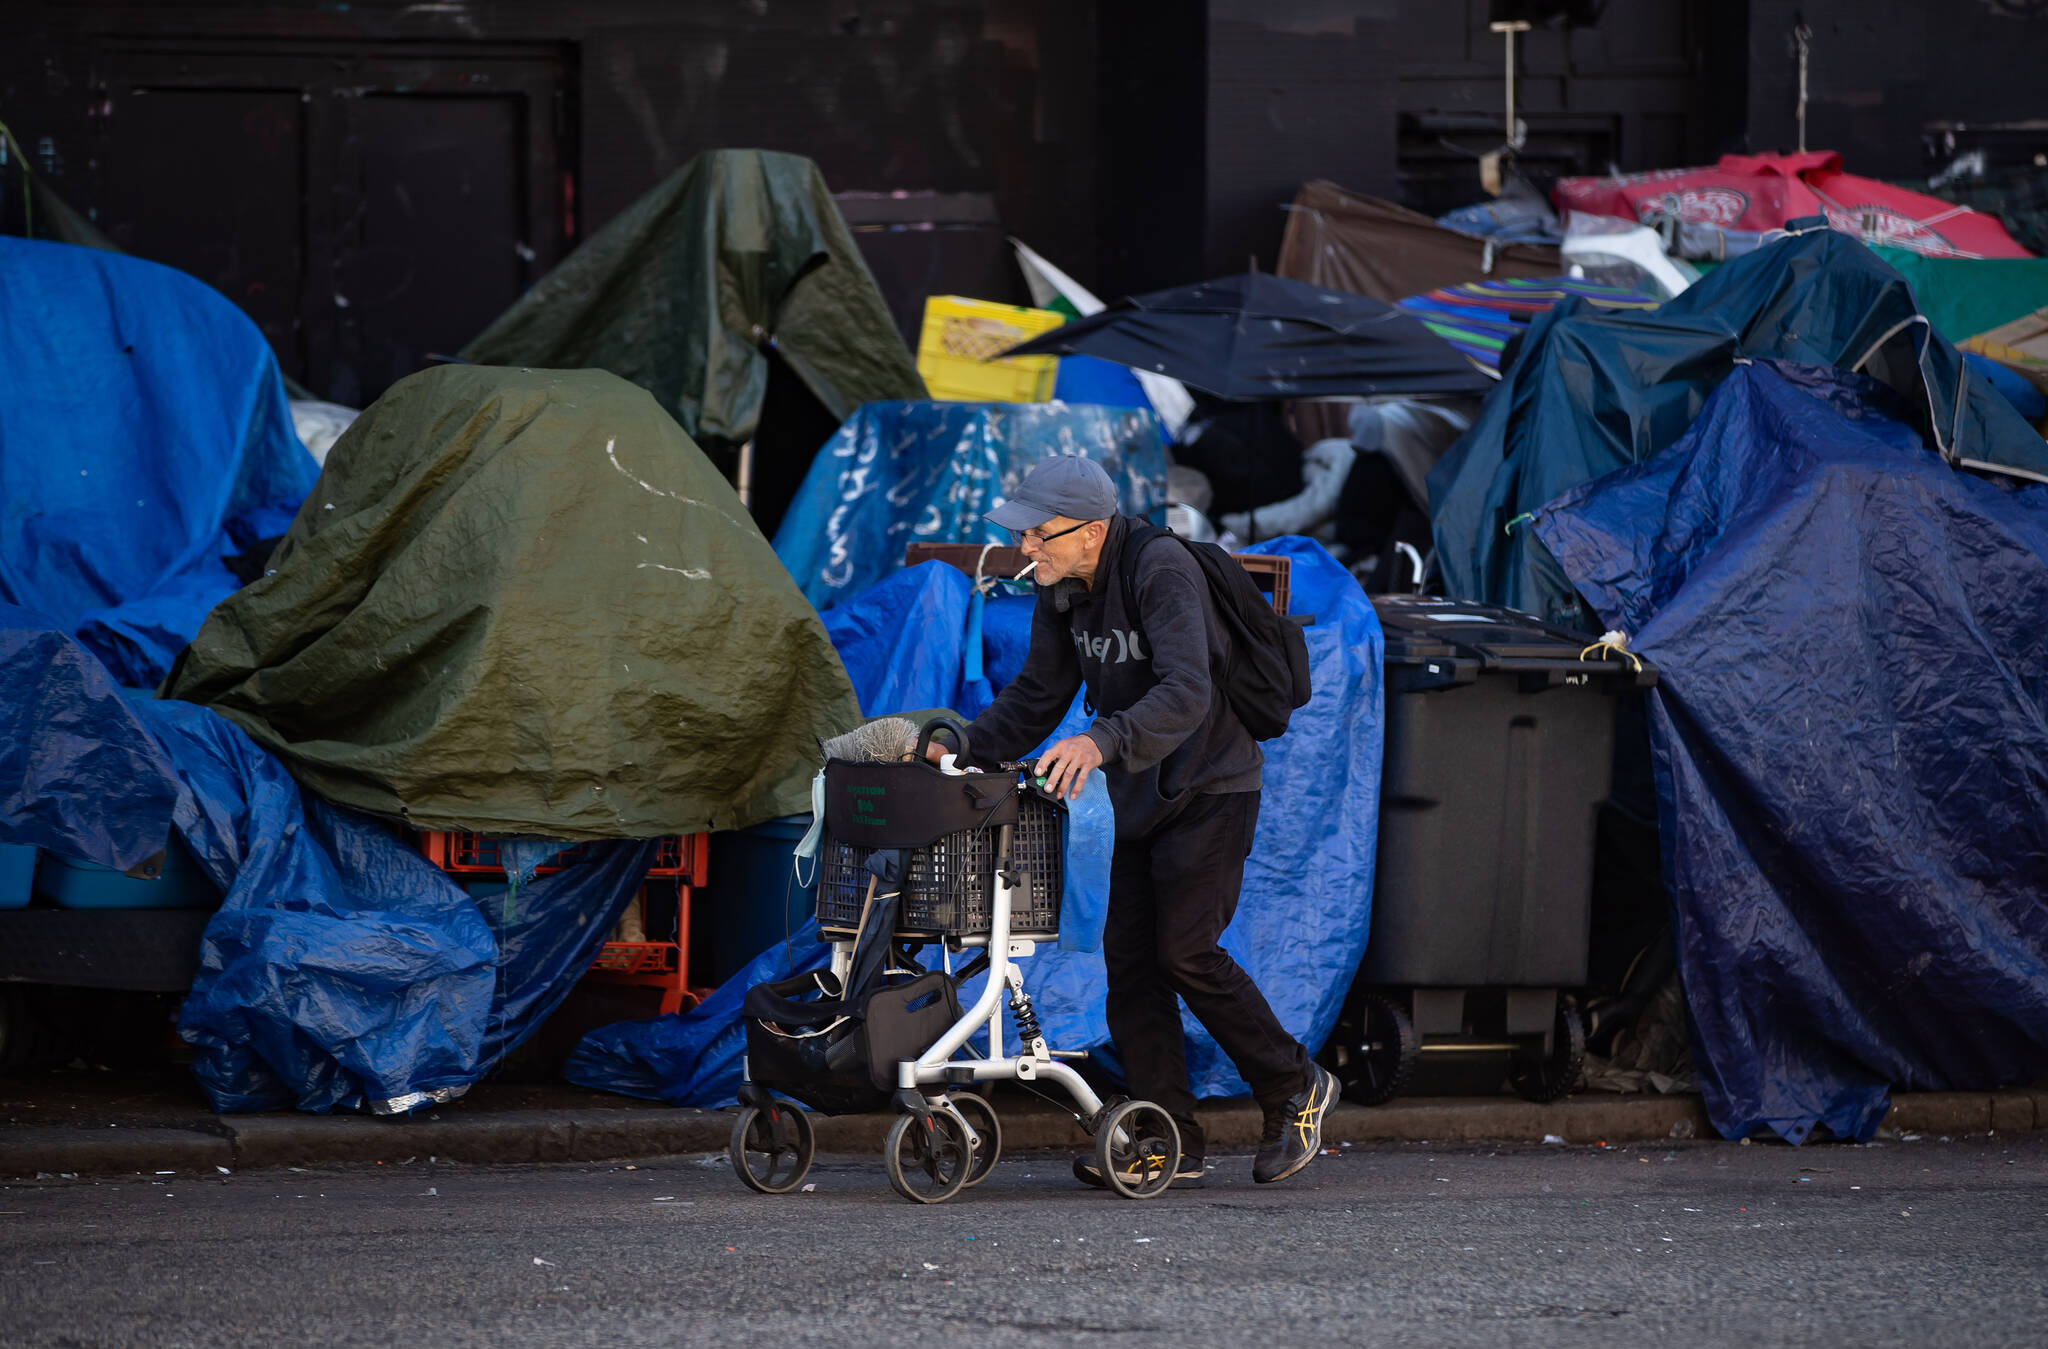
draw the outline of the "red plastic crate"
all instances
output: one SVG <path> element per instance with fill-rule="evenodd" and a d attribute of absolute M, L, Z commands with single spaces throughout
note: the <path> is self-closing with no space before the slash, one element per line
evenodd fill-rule
<path fill-rule="evenodd" d="M 421 831 L 422 854 L 447 873 L 504 875 L 499 837 L 466 831 Z M 666 836 L 659 840 L 654 863 L 646 874 L 651 877 L 676 880 L 702 886 L 708 869 L 708 834 L 695 834 L 687 836 Z M 549 863 L 536 868 L 536 874 L 551 874 L 582 859 L 585 845 L 577 844 L 562 849 Z"/>
<path fill-rule="evenodd" d="M 661 942 L 634 942 L 608 941 L 600 949 L 590 966 L 593 971 L 640 974 L 673 972 L 681 968 L 681 948 L 677 943 Z"/>
<path fill-rule="evenodd" d="M 695 1006 L 708 995 L 709 989 L 691 989 L 688 984 L 691 887 L 685 884 L 676 887 L 678 941 L 606 942 L 599 948 L 585 976 L 611 983 L 655 988 L 662 992 L 659 1014 L 673 1014 Z M 643 886 L 640 902 L 644 903 L 648 893 Z"/>

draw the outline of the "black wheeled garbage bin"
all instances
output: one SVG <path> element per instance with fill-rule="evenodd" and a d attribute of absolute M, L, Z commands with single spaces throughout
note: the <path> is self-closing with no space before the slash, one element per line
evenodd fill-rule
<path fill-rule="evenodd" d="M 1651 665 L 1525 614 L 1499 607 L 1412 596 L 1374 596 L 1385 639 L 1385 741 L 1375 887 L 1369 943 L 1342 1019 L 1323 1055 L 1354 1099 L 1376 1104 L 1398 1094 L 1422 1055 L 1500 1055 L 1514 1088 L 1532 1100 L 1556 1100 L 1576 1086 L 1583 1060 L 1584 1028 L 1567 993 L 1585 983 L 1596 819 L 1609 791 L 1617 703 L 1656 682 Z"/>

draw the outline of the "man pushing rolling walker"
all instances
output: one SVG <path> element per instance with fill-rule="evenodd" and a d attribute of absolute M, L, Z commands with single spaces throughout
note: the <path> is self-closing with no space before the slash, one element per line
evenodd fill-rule
<path fill-rule="evenodd" d="M 967 730 L 976 760 L 1014 760 L 1054 731 L 1084 683 L 1095 720 L 1088 730 L 1050 745 L 1033 770 L 1053 795 L 1073 799 L 1094 769 L 1103 768 L 1115 815 L 1115 840 L 1103 950 L 1107 971 L 1107 1022 L 1133 1094 L 1160 1103 L 1177 1121 L 1183 1146 L 1175 1186 L 1201 1185 L 1206 1147 L 1187 1073 L 1180 999 L 1227 1053 L 1264 1111 L 1264 1130 L 1252 1177 L 1263 1184 L 1292 1177 L 1318 1154 L 1323 1122 L 1340 1086 L 1281 1025 L 1261 991 L 1219 942 L 1235 911 L 1259 812 L 1263 755 L 1256 741 L 1276 737 L 1309 694 L 1306 646 L 1299 629 L 1273 614 L 1244 570 L 1215 547 L 1184 544 L 1156 526 L 1120 515 L 1113 481 L 1093 460 L 1061 456 L 1037 464 L 1010 498 L 985 517 L 1016 536 L 1038 587 L 1027 658 L 1019 674 Z M 1078 1180 L 1106 1187 L 1096 1160 L 1082 1157 L 1073 1165 Z"/>

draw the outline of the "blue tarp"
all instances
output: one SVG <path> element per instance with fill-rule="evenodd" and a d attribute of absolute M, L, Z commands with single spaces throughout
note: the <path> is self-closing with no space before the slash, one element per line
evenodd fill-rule
<path fill-rule="evenodd" d="M 396 827 L 320 800 L 235 726 L 199 705 L 118 694 L 91 656 L 47 619 L 10 606 L 0 610 L 0 839 L 117 866 L 162 849 L 172 828 L 225 896 L 203 937 L 200 972 L 183 1006 L 179 1032 L 199 1049 L 194 1069 L 217 1110 L 396 1110 L 461 1093 L 540 1024 L 574 985 L 651 863 L 652 843 L 594 844 L 591 859 L 479 903 L 408 845 Z"/>
<path fill-rule="evenodd" d="M 1070 356 L 1059 358 L 1052 401 L 1073 405 L 1090 405 L 1111 408 L 1133 408 L 1153 412 L 1162 443 L 1170 444 L 1171 439 L 1163 422 L 1156 420 L 1156 409 L 1130 367 L 1092 357 Z"/>
<path fill-rule="evenodd" d="M 2034 1080 L 2048 1069 L 2048 564 L 2048 489 L 1954 471 L 1882 409 L 1894 400 L 1881 385 L 1828 368 L 1759 362 L 1729 375 L 1692 429 L 1660 455 L 1570 492 L 1541 511 L 1534 528 L 1603 620 L 1660 669 L 1651 722 L 1666 878 L 1706 1104 L 1715 1127 L 1728 1138 L 1768 1129 L 1796 1144 L 1820 1123 L 1837 1135 L 1868 1139 L 1887 1109 L 1887 1089 L 1974 1090 Z"/>
<path fill-rule="evenodd" d="M 295 436 L 276 362 L 259 329 L 225 298 L 182 272 L 134 258 L 65 244 L 0 237 L 0 473 L 0 600 L 48 614 L 74 633 L 127 686 L 154 686 L 215 603 L 237 587 L 222 559 L 263 538 L 281 535 L 317 476 L 318 466 Z"/>
<path fill-rule="evenodd" d="M 1156 418 L 1147 410 L 1062 404 L 884 402 L 865 405 L 821 449 L 776 533 L 774 549 L 811 603 L 824 611 L 902 568 L 906 545 L 920 541 L 1011 543 L 1010 533 L 986 522 L 982 516 L 1005 499 L 1034 464 L 1055 454 L 1084 455 L 1102 464 L 1118 486 L 1122 511 L 1150 518 L 1164 510 L 1166 459 Z"/>
<path fill-rule="evenodd" d="M 1315 693 L 1280 740 L 1265 743 L 1264 804 L 1237 914 L 1224 943 L 1265 992 L 1287 1030 L 1315 1047 L 1327 1038 L 1364 949 L 1369 926 L 1382 746 L 1382 637 L 1372 606 L 1347 572 L 1312 541 L 1283 537 L 1248 550 L 1290 557 L 1294 609 L 1318 616 L 1307 632 Z M 807 931 L 786 946 L 780 944 L 691 1014 L 603 1028 L 586 1037 L 564 1071 L 581 1085 L 692 1105 L 728 1104 L 739 1084 L 739 1004 L 746 987 L 824 956 Z M 903 573 L 851 602 L 862 633 L 887 631 L 890 612 L 928 624 L 917 640 L 841 647 L 868 715 L 920 708 L 959 666 L 967 603 L 964 577 L 948 581 L 940 563 Z M 1114 1070 L 1103 1006 L 1104 970 L 1099 953 L 1043 948 L 1023 965 L 1049 1044 L 1094 1050 Z M 1021 667 L 1032 600 L 1007 596 L 987 603 L 983 636 L 988 678 L 998 690 Z M 1226 1058 L 1193 1018 L 1187 1017 L 1190 1077 L 1199 1095 L 1239 1096 L 1248 1090 Z M 1111 830 L 1107 810 L 1098 805 L 1092 818 L 1077 810 L 1071 827 L 1094 834 L 1104 850 Z M 909 701 L 893 708 L 870 701 L 882 688 L 901 688 Z M 1088 724 L 1078 704 L 1053 739 Z M 1070 862 L 1068 909 L 1080 903 Z"/>
<path fill-rule="evenodd" d="M 1997 466 L 2048 481 L 2048 447 L 1986 380 L 1969 372 L 1954 347 L 1927 326 L 1905 281 L 1855 238 L 1824 228 L 1782 239 L 1717 268 L 1702 281 L 1652 312 L 1607 312 L 1568 298 L 1532 322 L 1517 356 L 1469 429 L 1428 475 L 1433 534 L 1447 594 L 1514 607 L 1566 626 L 1585 627 L 1578 598 L 1546 548 L 1526 527 L 1529 514 L 1573 487 L 1649 457 L 1670 445 L 1690 426 L 1715 387 L 1748 358 L 1773 358 L 1858 369 L 1882 379 L 1908 403 L 1930 446 L 1955 462 Z"/>
<path fill-rule="evenodd" d="M 47 847 L 68 857 L 122 870 L 134 867 L 165 849 L 181 787 L 171 762 L 142 727 L 103 665 L 68 636 L 54 619 L 0 603 L 0 843 Z"/>

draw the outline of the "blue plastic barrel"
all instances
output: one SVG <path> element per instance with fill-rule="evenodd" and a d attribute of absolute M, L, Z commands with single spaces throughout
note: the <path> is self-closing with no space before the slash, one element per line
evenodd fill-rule
<path fill-rule="evenodd" d="M 67 858 L 44 850 L 36 869 L 33 884 L 35 893 L 62 908 L 87 909 L 216 908 L 222 900 L 221 892 L 197 863 L 179 838 L 170 838 L 159 870 L 154 875 L 136 876 L 90 862 Z"/>
<path fill-rule="evenodd" d="M 713 833 L 710 840 L 709 881 L 692 900 L 697 934 L 709 943 L 711 983 L 720 984 L 774 944 L 805 925 L 815 906 L 815 873 L 808 861 L 803 869 L 813 885 L 798 886 L 790 869 L 795 848 L 811 827 L 810 814 L 778 818 L 744 830 Z"/>
<path fill-rule="evenodd" d="M 37 858 L 37 849 L 31 845 L 0 844 L 0 909 L 17 909 L 28 906 Z"/>

